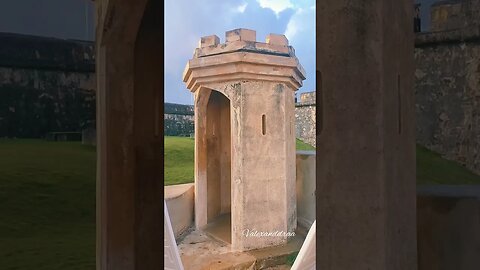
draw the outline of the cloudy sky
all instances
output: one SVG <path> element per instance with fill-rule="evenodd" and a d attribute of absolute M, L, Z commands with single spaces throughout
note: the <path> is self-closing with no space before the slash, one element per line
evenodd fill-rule
<path fill-rule="evenodd" d="M 315 17 L 315 0 L 165 0 L 165 102 L 189 104 L 193 103 L 191 95 L 182 82 L 181 77 L 185 64 L 191 57 L 200 37 L 215 34 L 224 42 L 224 32 L 237 28 L 249 28 L 257 31 L 257 40 L 263 41 L 268 33 L 278 33 L 286 35 L 296 50 L 297 56 L 307 72 L 307 79 L 299 92 L 314 91 L 315 73 Z M 8 32 L 71 39 L 94 40 L 94 3 L 90 0 L 0 0 L 0 32 Z M 422 5 L 422 30 L 426 32 L 429 28 L 430 5 L 436 0 L 414 0 Z"/>
<path fill-rule="evenodd" d="M 267 34 L 272 33 L 285 34 L 294 48 L 299 59 L 307 73 L 307 78 L 298 93 L 315 90 L 315 0 L 177 0 L 165 0 L 165 74 L 165 101 L 174 103 L 193 104 L 193 97 L 185 87 L 181 77 L 186 63 L 191 57 L 200 37 L 216 34 L 222 43 L 225 42 L 225 31 L 237 28 L 245 28 L 257 30 L 257 41 L 263 41 Z M 422 31 L 429 30 L 430 6 L 436 0 L 415 0 L 415 3 L 421 3 Z"/>
<path fill-rule="evenodd" d="M 285 34 L 294 48 L 299 59 L 307 74 L 307 78 L 299 92 L 312 91 L 315 87 L 315 0 L 194 0 L 165 0 L 165 74 L 165 101 L 174 103 L 193 104 L 192 94 L 186 88 L 181 77 L 187 61 L 191 58 L 201 36 L 216 35 L 220 38 L 220 42 L 225 42 L 225 32 L 237 28 L 244 28 L 256 30 L 257 41 L 265 42 L 265 37 L 270 33 Z"/>

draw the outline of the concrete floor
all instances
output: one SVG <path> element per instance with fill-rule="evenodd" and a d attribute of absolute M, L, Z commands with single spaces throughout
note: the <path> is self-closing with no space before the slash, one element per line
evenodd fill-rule
<path fill-rule="evenodd" d="M 229 214 L 225 214 L 216 218 L 214 221 L 207 225 L 207 226 L 204 230 L 208 235 L 218 240 L 222 241 L 226 243 L 231 244 L 231 215 Z"/>
<path fill-rule="evenodd" d="M 230 246 L 231 238 L 230 215 L 223 215 L 209 225 L 204 231 L 195 230 L 192 228 L 183 235 L 178 241 L 178 245 L 182 261 L 186 270 L 222 270 L 233 269 L 237 270 L 248 269 L 256 270 L 257 269 L 282 270 L 291 269 L 286 263 L 288 256 L 299 251 L 305 238 L 304 230 L 298 230 L 293 238 L 285 245 L 245 252 L 236 252 L 231 250 Z"/>

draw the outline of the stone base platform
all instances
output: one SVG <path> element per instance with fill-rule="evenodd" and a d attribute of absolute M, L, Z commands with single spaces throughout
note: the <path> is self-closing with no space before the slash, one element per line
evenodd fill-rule
<path fill-rule="evenodd" d="M 300 249 L 306 235 L 303 230 L 298 230 L 295 236 L 291 238 L 286 245 L 279 246 L 244 252 L 240 252 L 232 251 L 229 243 L 222 241 L 222 237 L 210 235 L 209 228 L 205 231 L 199 231 L 191 228 L 182 235 L 178 241 L 178 245 L 182 262 L 186 270 L 240 270 L 247 269 L 251 270 L 264 269 L 290 269 L 286 264 L 289 258 L 292 258 Z M 226 220 L 221 220 L 223 224 L 227 224 Z M 217 225 L 216 231 L 220 230 Z"/>

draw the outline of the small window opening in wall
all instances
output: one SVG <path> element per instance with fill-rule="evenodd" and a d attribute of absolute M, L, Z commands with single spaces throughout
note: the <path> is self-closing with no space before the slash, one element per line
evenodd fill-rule
<path fill-rule="evenodd" d="M 401 97 L 401 79 L 399 73 L 397 76 L 397 96 L 398 102 L 397 100 L 398 106 L 397 111 L 398 117 L 397 122 L 398 120 L 398 134 L 401 134 L 402 128 L 402 113 L 401 106 L 402 108 Z"/>
<path fill-rule="evenodd" d="M 265 135 L 266 135 L 266 116 L 264 113 L 262 116 L 262 134 Z"/>

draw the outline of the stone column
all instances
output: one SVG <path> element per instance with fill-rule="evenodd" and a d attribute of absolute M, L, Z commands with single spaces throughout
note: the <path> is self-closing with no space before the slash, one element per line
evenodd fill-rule
<path fill-rule="evenodd" d="M 395 270 L 416 269 L 416 221 L 415 126 L 413 80 L 414 63 L 413 20 L 413 0 L 385 1 L 381 0 L 363 1 L 327 0 L 317 2 L 317 81 L 319 114 L 317 134 L 317 194 L 318 198 L 317 213 L 317 258 L 319 267 L 324 270 L 349 269 Z"/>
<path fill-rule="evenodd" d="M 162 52 L 158 49 L 162 43 L 161 2 L 140 0 L 135 2 L 126 0 L 111 1 L 102 0 L 96 1 L 98 18 L 96 43 L 97 53 L 97 129 L 98 133 L 97 160 L 97 270 L 140 270 L 161 269 L 164 261 L 160 255 L 163 243 L 161 233 L 162 223 L 163 167 L 163 117 L 160 112 L 163 101 L 163 86 L 161 74 L 163 67 Z"/>
<path fill-rule="evenodd" d="M 195 205 L 196 225 L 199 230 L 209 223 L 212 215 L 209 206 L 212 202 L 207 191 L 209 181 L 215 181 L 216 177 L 207 170 L 208 159 L 215 158 L 208 149 L 210 132 L 207 127 L 213 120 L 207 117 L 209 95 L 224 95 L 230 102 L 230 119 L 231 169 L 229 178 L 222 172 L 220 188 L 223 192 L 227 189 L 231 192 L 232 245 L 234 249 L 247 250 L 286 243 L 287 237 L 244 237 L 246 230 L 264 232 L 293 232 L 296 227 L 295 164 L 294 95 L 294 91 L 298 89 L 305 78 L 305 73 L 284 35 L 269 34 L 265 43 L 256 41 L 256 31 L 244 29 L 236 29 L 226 33 L 226 43 L 221 44 L 217 36 L 203 37 L 192 59 L 188 63 L 184 73 L 184 80 L 187 86 L 196 95 L 195 152 L 195 172 L 196 200 Z M 229 197 L 222 194 L 222 211 L 225 212 Z M 217 124 L 226 126 L 225 111 Z M 222 147 L 228 147 L 224 142 Z M 223 148 L 218 153 L 223 153 Z"/>

